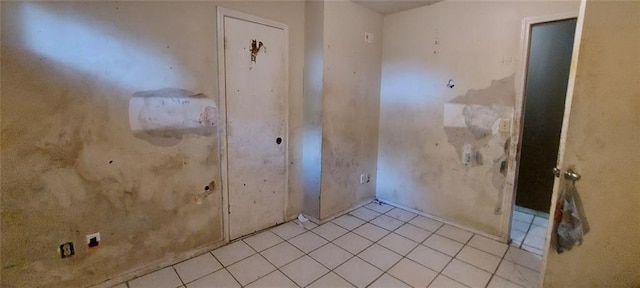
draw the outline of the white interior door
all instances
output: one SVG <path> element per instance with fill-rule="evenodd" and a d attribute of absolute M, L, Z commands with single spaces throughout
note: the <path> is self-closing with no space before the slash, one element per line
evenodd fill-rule
<path fill-rule="evenodd" d="M 556 253 L 552 242 L 553 225 L 549 225 L 547 237 L 546 264 L 543 273 L 544 281 L 542 287 L 640 287 L 640 215 L 638 211 L 640 204 L 640 113 L 640 1 L 593 1 L 589 0 L 582 3 L 578 24 L 579 52 L 574 54 L 568 97 L 565 124 L 563 128 L 559 167 L 564 171 L 571 169 L 583 176 L 575 184 L 584 206 L 584 213 L 591 229 L 584 237 L 581 245 L 560 254 Z M 560 190 L 568 180 L 561 178 L 555 186 L 553 199 L 557 199 Z"/>
<path fill-rule="evenodd" d="M 227 166 L 230 240 L 284 222 L 286 187 L 286 126 L 287 72 L 286 29 L 258 23 L 252 19 L 243 19 L 224 15 L 224 62 L 226 106 Z"/>

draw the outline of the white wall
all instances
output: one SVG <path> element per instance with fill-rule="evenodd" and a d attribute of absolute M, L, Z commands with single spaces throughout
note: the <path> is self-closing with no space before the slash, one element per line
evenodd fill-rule
<path fill-rule="evenodd" d="M 351 1 L 326 1 L 324 9 L 325 13 L 324 30 L 324 59 L 322 135 L 322 174 L 320 212 L 321 218 L 330 217 L 364 202 L 372 200 L 375 196 L 375 179 L 378 131 L 378 110 L 379 106 L 383 16 Z M 371 183 L 360 184 L 360 173 L 370 173 Z M 368 43 L 363 40 L 365 32 L 374 33 L 374 43 Z"/>
<path fill-rule="evenodd" d="M 506 173 L 513 173 L 514 157 L 507 152 L 515 143 L 508 134 L 497 131 L 497 119 L 502 118 L 512 119 L 516 98 L 515 75 L 521 62 L 520 51 L 522 21 L 525 17 L 544 16 L 577 11 L 578 2 L 532 2 L 446 1 L 387 16 L 384 20 L 382 85 L 381 89 L 377 197 L 480 231 L 498 236 L 504 235 L 505 203 L 513 190 Z M 470 148 L 471 161 L 466 166 L 462 161 L 465 144 Z M 453 90 L 446 86 L 449 79 L 456 81 Z"/>
<path fill-rule="evenodd" d="M 290 33 L 289 130 L 290 189 L 287 213 L 291 217 L 302 210 L 301 162 L 302 146 L 302 78 L 304 35 L 304 2 L 222 2 L 2 2 L 1 132 L 2 244 L 1 250 L 2 287 L 71 287 L 91 285 L 119 277 L 131 277 L 210 249 L 222 242 L 221 191 L 219 187 L 198 206 L 192 197 L 213 179 L 220 185 L 218 137 L 215 129 L 169 129 L 158 134 L 132 131 L 130 116 L 129 102 L 137 92 L 173 87 L 190 91 L 171 90 L 169 95 L 178 100 L 188 99 L 188 95 L 200 93 L 217 105 L 216 4 L 288 24 Z M 72 240 L 76 245 L 76 256 L 62 260 L 56 250 L 60 244 Z M 85 234 L 101 232 L 102 247 L 94 252 L 87 251 Z"/>

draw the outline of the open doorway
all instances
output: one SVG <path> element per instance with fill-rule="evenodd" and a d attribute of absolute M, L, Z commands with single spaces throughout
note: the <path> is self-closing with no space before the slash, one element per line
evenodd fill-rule
<path fill-rule="evenodd" d="M 519 157 L 517 170 L 515 204 L 512 218 L 511 233 L 512 244 L 540 255 L 543 254 L 554 180 L 553 168 L 556 167 L 563 119 L 576 24 L 576 18 L 566 18 L 526 22 L 526 64 L 524 72 L 524 81 L 519 147 Z"/>

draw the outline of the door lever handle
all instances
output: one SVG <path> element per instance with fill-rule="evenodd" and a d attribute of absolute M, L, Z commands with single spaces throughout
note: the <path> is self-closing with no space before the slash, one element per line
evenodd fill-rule
<path fill-rule="evenodd" d="M 560 177 L 561 175 L 562 170 L 556 167 L 553 168 L 553 173 L 555 177 Z"/>

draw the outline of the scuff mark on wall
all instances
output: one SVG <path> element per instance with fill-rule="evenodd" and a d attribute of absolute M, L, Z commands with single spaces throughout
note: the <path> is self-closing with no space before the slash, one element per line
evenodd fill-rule
<path fill-rule="evenodd" d="M 498 80 L 494 80 L 488 88 L 477 90 L 469 90 L 465 95 L 459 96 L 444 104 L 444 128 L 447 139 L 457 152 L 462 164 L 469 169 L 486 165 L 491 165 L 489 178 L 497 193 L 501 194 L 505 184 L 508 165 L 507 161 L 509 152 L 510 134 L 499 130 L 500 119 L 513 119 L 515 96 L 514 75 Z M 495 208 L 494 213 L 501 214 L 502 201 L 498 201 Z M 495 199 L 502 199 L 501 195 Z"/>

